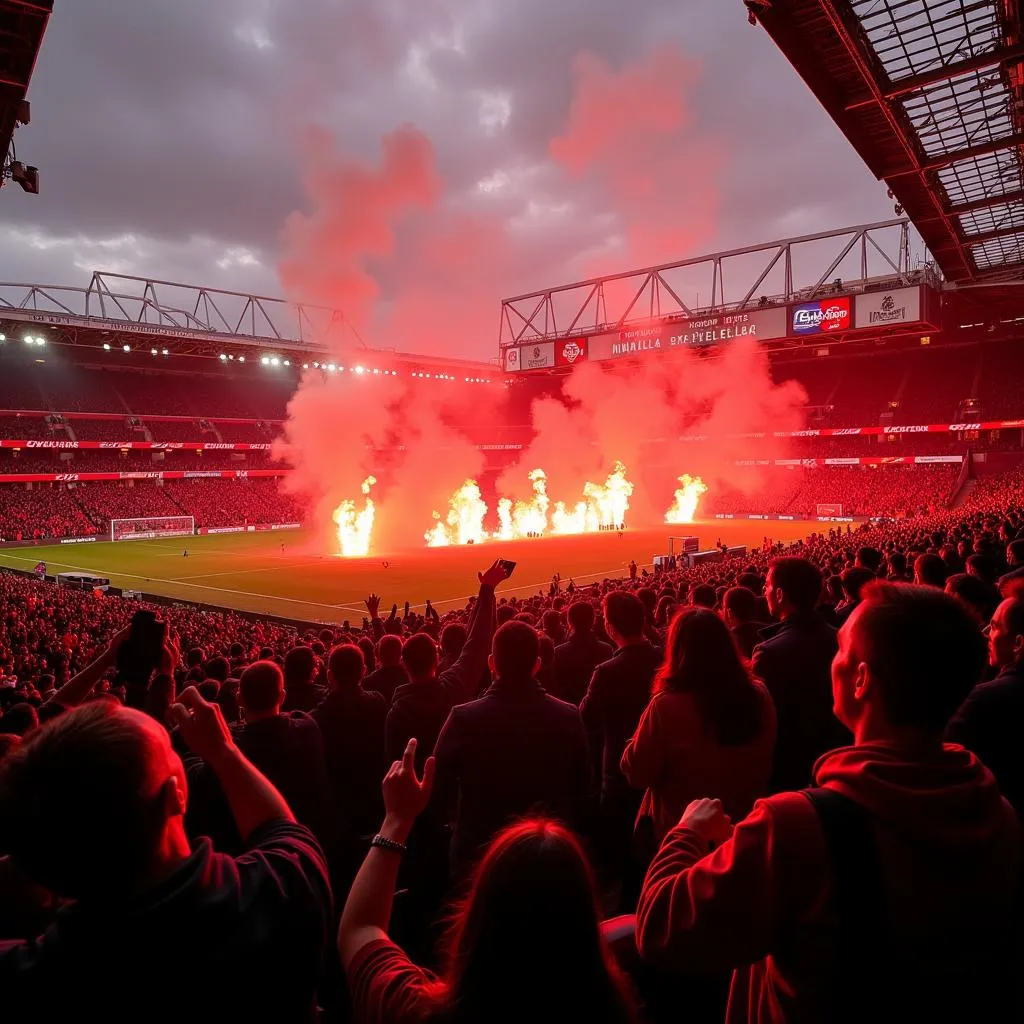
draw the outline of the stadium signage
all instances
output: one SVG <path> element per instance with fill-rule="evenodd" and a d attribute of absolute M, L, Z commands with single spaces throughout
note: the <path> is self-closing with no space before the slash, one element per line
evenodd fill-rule
<path fill-rule="evenodd" d="M 850 296 L 826 298 L 804 303 L 791 307 L 791 333 L 800 336 L 828 333 L 851 329 L 854 325 L 853 314 Z"/>
<path fill-rule="evenodd" d="M 563 366 L 572 366 L 587 359 L 588 338 L 580 338 L 556 342 L 556 365 Z"/>
<path fill-rule="evenodd" d="M 165 442 L 131 441 L 116 442 L 83 440 L 79 441 L 63 440 L 1 439 L 0 448 L 64 449 L 79 450 L 142 450 L 151 451 L 186 450 L 193 451 L 216 450 L 249 451 L 270 451 L 271 443 Z"/>
<path fill-rule="evenodd" d="M 62 538 L 58 542 L 63 545 L 68 544 L 75 544 L 95 542 L 97 537 L 93 536 L 87 536 L 85 537 Z"/>
<path fill-rule="evenodd" d="M 925 433 L 930 431 L 928 425 L 909 425 L 907 426 L 887 426 L 882 428 L 884 434 L 902 434 Z"/>
<path fill-rule="evenodd" d="M 921 321 L 921 295 L 919 287 L 909 287 L 887 291 L 858 294 L 855 299 L 855 323 L 857 328 L 877 328 L 891 325 L 915 323 Z"/>
<path fill-rule="evenodd" d="M 521 369 L 526 370 L 549 368 L 555 366 L 555 346 L 553 342 L 541 342 L 537 344 L 521 346 L 519 358 Z"/>
<path fill-rule="evenodd" d="M 504 350 L 503 354 L 504 364 L 504 369 L 508 372 L 517 372 L 520 368 L 519 353 L 520 351 L 518 347 L 512 347 Z"/>
<path fill-rule="evenodd" d="M 656 358 L 667 352 L 687 348 L 699 348 L 746 338 L 762 341 L 784 338 L 786 334 L 786 312 L 783 306 L 764 309 L 717 313 L 701 317 L 678 317 L 591 336 L 588 340 L 588 357 L 591 361 L 625 358 Z"/>

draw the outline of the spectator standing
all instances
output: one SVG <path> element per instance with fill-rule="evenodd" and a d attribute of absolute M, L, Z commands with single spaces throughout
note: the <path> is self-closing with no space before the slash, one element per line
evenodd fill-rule
<path fill-rule="evenodd" d="M 409 677 L 402 663 L 402 652 L 403 644 L 399 635 L 385 634 L 378 642 L 377 653 L 380 664 L 378 668 L 366 676 L 363 687 L 367 690 L 379 693 L 390 707 L 395 690 L 409 682 Z"/>
<path fill-rule="evenodd" d="M 331 919 L 331 896 L 324 858 L 312 833 L 297 822 L 281 794 L 239 751 L 219 711 L 189 687 L 174 712 L 188 745 L 216 772 L 247 850 L 236 859 L 214 851 L 207 839 L 192 847 L 183 826 L 188 797 L 184 767 L 171 747 L 167 731 L 149 716 L 102 700 L 61 715 L 8 754 L 0 768 L 0 815 L 4 846 L 30 880 L 73 902 L 62 910 L 40 941 L 4 945 L 0 951 L 0 976 L 6 1021 L 74 1020 L 179 1022 L 186 1019 L 315 1021 L 316 989 L 326 930 Z M 183 949 L 202 986 L 168 982 L 168 965 L 180 962 Z M 117 974 L 111 975 L 111 956 L 117 957 Z"/>
<path fill-rule="evenodd" d="M 451 668 L 439 673 L 437 645 L 427 633 L 416 634 L 405 642 L 402 659 L 411 680 L 395 691 L 392 707 L 387 717 L 386 745 L 388 761 L 400 760 L 409 739 L 417 738 L 420 761 L 416 768 L 422 770 L 423 761 L 433 749 L 441 729 L 453 706 L 471 699 L 476 695 L 480 680 L 486 668 L 495 621 L 495 587 L 507 577 L 499 559 L 486 572 L 479 574 L 480 590 L 474 606 L 467 639 L 460 654 Z"/>
<path fill-rule="evenodd" d="M 768 626 L 766 622 L 759 621 L 758 615 L 760 602 L 758 596 L 748 588 L 741 586 L 728 588 L 723 600 L 724 619 L 731 632 L 738 649 L 745 659 L 750 660 L 754 648 L 761 640 L 761 631 Z"/>
<path fill-rule="evenodd" d="M 835 1020 L 1020 1020 L 1016 931 L 1020 926 L 1021 826 L 990 773 L 973 754 L 942 741 L 947 722 L 984 667 L 984 643 L 969 612 L 940 590 L 875 583 L 842 629 L 832 675 L 836 713 L 854 733 L 854 746 L 828 754 L 816 765 L 817 790 L 778 794 L 763 801 L 734 829 L 718 800 L 695 800 L 668 836 L 648 871 L 637 915 L 637 942 L 644 959 L 690 972 L 734 970 L 726 1020 L 769 1022 Z"/>
<path fill-rule="evenodd" d="M 422 782 L 415 771 L 416 741 L 411 739 L 401 761 L 393 764 L 384 781 L 385 820 L 352 886 L 339 926 L 338 949 L 350 983 L 356 1021 L 449 1021 L 551 1024 L 580 1019 L 595 1024 L 628 1024 L 635 1020 L 635 1007 L 628 988 L 615 965 L 601 933 L 596 889 L 585 855 L 572 834 L 552 821 L 533 820 L 514 825 L 495 838 L 475 871 L 467 899 L 449 925 L 443 973 L 439 977 L 415 965 L 387 935 L 401 859 L 415 819 L 429 802 L 435 760 L 427 759 Z"/>
<path fill-rule="evenodd" d="M 282 670 L 272 661 L 257 661 L 244 670 L 239 682 L 239 698 L 243 721 L 230 727 L 232 739 L 244 756 L 273 783 L 289 805 L 298 821 L 311 830 L 326 850 L 333 850 L 335 830 L 330 781 L 328 777 L 321 734 L 315 722 L 303 712 L 281 713 L 285 695 Z M 185 757 L 189 784 L 193 793 L 187 822 L 191 836 L 209 835 L 218 848 L 235 854 L 244 848 L 216 772 L 194 753 Z"/>
<path fill-rule="evenodd" d="M 1024 812 L 1024 750 L 1021 739 L 1021 725 L 1024 720 L 1024 598 L 1016 597 L 1004 600 L 993 615 L 988 631 L 989 664 L 999 673 L 993 680 L 980 683 L 971 692 L 950 723 L 947 733 L 947 740 L 961 744 L 978 756 L 994 775 L 1003 794 L 1021 816 Z"/>
<path fill-rule="evenodd" d="M 540 667 L 540 643 L 536 631 L 526 623 L 514 621 L 505 624 L 495 633 L 490 663 L 495 680 L 481 699 L 454 707 L 435 745 L 438 781 L 435 797 L 440 808 L 455 808 L 451 856 L 454 876 L 465 877 L 482 848 L 503 828 L 517 818 L 537 813 L 580 827 L 585 823 L 591 780 L 587 741 L 577 708 L 548 695 L 535 679 Z"/>
<path fill-rule="evenodd" d="M 612 658 L 614 654 L 614 647 L 599 640 L 594 633 L 596 614 L 593 604 L 588 600 L 578 600 L 568 608 L 568 619 L 571 631 L 567 641 L 556 646 L 553 665 L 555 684 L 553 692 L 560 699 L 578 706 L 583 698 L 596 666 Z"/>
<path fill-rule="evenodd" d="M 640 808 L 642 792 L 631 789 L 620 768 L 623 751 L 649 701 L 654 679 L 662 661 L 662 652 L 651 644 L 644 632 L 646 623 L 644 607 L 636 596 L 627 592 L 616 591 L 606 595 L 603 606 L 606 632 L 618 649 L 613 657 L 596 668 L 580 707 L 580 713 L 588 734 L 593 759 L 600 774 L 600 825 L 602 842 L 609 865 L 617 878 L 625 874 L 632 827 Z"/>
<path fill-rule="evenodd" d="M 381 694 L 364 689 L 362 682 L 365 670 L 362 649 L 346 643 L 332 649 L 327 659 L 328 696 L 311 716 L 323 735 L 324 750 L 337 810 L 353 836 L 370 835 L 381 815 L 379 781 L 385 765 L 384 734 L 387 705 Z"/>
<path fill-rule="evenodd" d="M 776 729 L 774 708 L 765 686 L 752 680 L 727 626 L 715 612 L 691 606 L 675 617 L 670 628 L 665 662 L 658 674 L 650 702 L 622 755 L 621 768 L 632 788 L 645 790 L 640 816 L 650 819 L 656 844 L 677 823 L 688 804 L 703 794 L 713 794 L 737 821 L 749 813 L 756 798 L 767 795 Z"/>
<path fill-rule="evenodd" d="M 771 787 L 772 792 L 803 788 L 811 780 L 814 763 L 821 754 L 849 742 L 849 733 L 833 717 L 830 679 L 831 663 L 838 647 L 836 631 L 816 610 L 822 587 L 822 575 L 819 569 L 806 559 L 795 557 L 780 557 L 771 562 L 766 583 L 766 595 L 770 612 L 780 622 L 761 631 L 762 641 L 753 651 L 752 671 L 766 686 L 774 704 L 777 718 L 777 731 Z"/>
<path fill-rule="evenodd" d="M 294 711 L 310 712 L 320 704 L 327 695 L 327 691 L 321 686 L 316 685 L 315 680 L 319 667 L 318 660 L 312 648 L 303 645 L 292 648 L 286 655 L 284 662 L 284 683 L 286 695 L 283 710 L 287 712 Z"/>

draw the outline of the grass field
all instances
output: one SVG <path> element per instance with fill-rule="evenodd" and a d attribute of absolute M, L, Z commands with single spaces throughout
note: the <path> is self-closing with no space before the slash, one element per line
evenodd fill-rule
<path fill-rule="evenodd" d="M 716 521 L 691 526 L 554 538 L 437 549 L 422 549 L 363 559 L 346 559 L 314 550 L 312 537 L 301 532 L 236 534 L 162 540 L 0 549 L 0 565 L 28 570 L 42 559 L 49 573 L 78 570 L 107 576 L 114 586 L 175 598 L 314 621 L 339 621 L 361 617 L 365 595 L 374 590 L 382 596 L 384 606 L 408 600 L 419 607 L 428 597 L 440 609 L 461 604 L 476 591 L 476 572 L 499 556 L 517 561 L 515 575 L 502 589 L 503 594 L 525 596 L 547 586 L 555 570 L 582 583 L 626 574 L 630 559 L 649 566 L 653 555 L 667 550 L 667 537 L 686 533 L 698 536 L 704 549 L 718 541 L 759 547 L 766 531 L 777 540 L 792 540 L 810 533 L 811 523 Z"/>

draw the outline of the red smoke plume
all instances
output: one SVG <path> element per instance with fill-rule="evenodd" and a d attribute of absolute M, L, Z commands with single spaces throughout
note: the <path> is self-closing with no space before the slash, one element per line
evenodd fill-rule
<path fill-rule="evenodd" d="M 448 355 L 493 352 L 500 295 L 601 271 L 684 257 L 713 235 L 719 148 L 696 132 L 687 98 L 698 73 L 693 63 L 670 47 L 637 64 L 615 71 L 594 55 L 582 54 L 574 64 L 575 91 L 562 133 L 549 142 L 551 192 L 528 194 L 515 184 L 499 203 L 445 194 L 430 140 L 410 126 L 384 136 L 380 164 L 372 168 L 344 156 L 324 130 L 311 131 L 305 184 L 311 210 L 290 216 L 279 274 L 289 299 L 339 308 L 370 346 Z M 528 497 L 527 471 L 541 466 L 550 476 L 552 499 L 574 503 L 587 480 L 602 482 L 616 460 L 624 461 L 637 486 L 629 522 L 661 522 L 680 473 L 701 473 L 709 482 L 738 476 L 723 464 L 743 452 L 725 433 L 793 428 L 800 420 L 798 387 L 774 388 L 763 355 L 753 345 L 737 344 L 714 356 L 636 367 L 583 365 L 565 382 L 564 399 L 537 402 L 532 413 L 535 439 L 515 469 L 504 473 L 498 491 L 512 497 Z M 481 471 L 481 456 L 458 429 L 457 385 L 437 386 L 391 378 L 368 381 L 309 373 L 290 402 L 285 438 L 276 450 L 296 466 L 287 486 L 309 496 L 326 534 L 332 534 L 331 513 L 343 498 L 358 498 L 361 479 L 376 476 L 376 550 L 421 543 L 433 510 L 443 511 L 453 490 Z M 648 443 L 689 432 L 710 436 L 701 446 Z M 322 340 L 341 354 L 350 341 L 327 335 Z M 494 401 L 495 389 L 473 393 L 474 401 Z"/>

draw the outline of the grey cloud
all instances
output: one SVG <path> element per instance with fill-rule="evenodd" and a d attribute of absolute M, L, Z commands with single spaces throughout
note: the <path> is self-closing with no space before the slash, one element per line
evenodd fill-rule
<path fill-rule="evenodd" d="M 347 153 L 375 161 L 380 135 L 405 122 L 417 123 L 433 140 L 451 199 L 465 207 L 520 212 L 523 196 L 480 194 L 476 183 L 497 171 L 541 166 L 528 187 L 551 204 L 571 198 L 579 209 L 569 222 L 553 219 L 547 235 L 540 226 L 527 268 L 510 264 L 507 292 L 564 280 L 579 247 L 594 245 L 601 209 L 595 192 L 543 169 L 549 139 L 565 125 L 572 89 L 571 61 L 584 49 L 616 66 L 639 57 L 654 44 L 674 41 L 703 64 L 703 75 L 691 100 L 699 120 L 694 134 L 725 154 L 720 216 L 711 249 L 771 239 L 794 223 L 808 231 L 889 215 L 890 209 L 877 185 L 768 39 L 745 23 L 741 7 L 716 0 L 648 0 L 629 9 L 618 0 L 431 0 L 413 5 L 403 0 L 215 0 L 178 0 L 173 5 L 97 0 L 59 6 L 50 23 L 30 93 L 35 121 L 18 135 L 19 155 L 42 168 L 43 195 L 29 198 L 12 189 L 0 196 L 0 237 L 23 239 L 0 252 L 0 276 L 82 282 L 81 260 L 90 258 L 152 274 L 245 289 L 275 290 L 272 269 L 286 214 L 304 205 L 299 167 L 302 127 L 313 120 L 329 125 Z M 480 95 L 508 94 L 511 112 L 506 128 L 488 133 L 477 123 Z M 405 73 L 411 45 L 421 46 L 432 87 Z M 241 247 L 257 253 L 260 265 L 217 265 L 226 250 Z M 106 249 L 96 241 L 134 234 L 139 244 Z M 23 242 L 26 236 L 66 242 L 38 248 Z M 239 30 L 265 34 L 263 48 Z"/>

